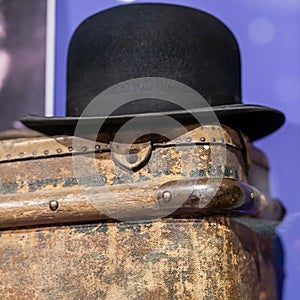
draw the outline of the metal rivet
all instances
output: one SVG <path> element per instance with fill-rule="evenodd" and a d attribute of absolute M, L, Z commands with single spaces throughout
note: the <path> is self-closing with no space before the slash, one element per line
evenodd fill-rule
<path fill-rule="evenodd" d="M 33 156 L 37 156 L 37 152 L 35 151 L 33 152 L 32 153 Z"/>
<path fill-rule="evenodd" d="M 130 152 L 126 155 L 126 159 L 129 164 L 133 164 L 137 162 L 138 158 L 137 152 L 135 151 L 128 151 Z"/>
<path fill-rule="evenodd" d="M 8 158 L 6 159 L 10 159 L 11 157 L 11 155 L 9 153 L 6 157 Z"/>
<path fill-rule="evenodd" d="M 251 199 L 253 200 L 255 197 L 255 195 L 252 191 L 250 194 Z"/>
<path fill-rule="evenodd" d="M 169 191 L 164 191 L 162 195 L 162 198 L 165 203 L 169 203 L 172 199 L 172 193 Z"/>
<path fill-rule="evenodd" d="M 68 149 L 70 152 L 73 151 L 73 147 L 69 147 Z"/>
<path fill-rule="evenodd" d="M 206 138 L 205 140 L 205 137 L 201 137 L 200 140 L 201 142 L 205 142 Z"/>
<path fill-rule="evenodd" d="M 95 148 L 96 150 L 100 150 L 100 146 L 98 145 L 96 145 Z"/>
<path fill-rule="evenodd" d="M 19 154 L 19 157 L 23 157 L 24 155 L 23 151 L 22 153 L 21 151 Z"/>
<path fill-rule="evenodd" d="M 82 147 L 82 151 L 84 152 L 88 149 L 86 147 Z"/>
<path fill-rule="evenodd" d="M 62 151 L 63 150 L 59 148 L 55 151 L 57 151 L 57 153 L 61 153 Z"/>
<path fill-rule="evenodd" d="M 191 142 L 191 138 L 187 138 L 187 142 Z"/>
<path fill-rule="evenodd" d="M 48 149 L 47 151 L 46 149 L 44 152 L 44 155 L 48 155 L 49 153 Z"/>
<path fill-rule="evenodd" d="M 59 205 L 58 201 L 54 200 L 51 200 L 49 203 L 49 207 L 52 211 L 56 211 L 58 209 Z"/>

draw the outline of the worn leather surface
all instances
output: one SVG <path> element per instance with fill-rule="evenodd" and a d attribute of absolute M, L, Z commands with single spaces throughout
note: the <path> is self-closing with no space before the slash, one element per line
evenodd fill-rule
<path fill-rule="evenodd" d="M 116 222 L 65 226 L 42 227 L 29 229 L 5 230 L 0 232 L 0 276 L 1 280 L 0 293 L 6 299 L 99 299 L 107 300 L 145 299 L 190 299 L 251 300 L 255 299 L 266 300 L 279 300 L 282 281 L 282 270 L 276 266 L 275 238 L 274 229 L 276 224 L 266 221 L 255 220 L 254 224 L 248 219 L 244 220 L 215 217 L 196 219 L 170 219 L 132 224 Z M 278 282 L 275 277 L 281 278 Z"/>

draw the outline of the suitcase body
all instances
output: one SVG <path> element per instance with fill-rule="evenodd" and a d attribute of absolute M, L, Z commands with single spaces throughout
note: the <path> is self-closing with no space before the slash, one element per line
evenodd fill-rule
<path fill-rule="evenodd" d="M 0 247 L 1 275 L 0 294 L 6 299 L 279 299 L 282 281 L 282 267 L 280 245 L 275 233 L 275 228 L 284 211 L 279 203 L 268 198 L 267 179 L 254 182 L 255 177 L 266 178 L 268 169 L 267 163 L 262 153 L 254 149 L 239 135 L 224 127 L 214 129 L 214 138 L 209 134 L 202 139 L 204 133 L 197 128 L 178 138 L 176 147 L 173 141 L 165 143 L 154 141 L 137 145 L 129 158 L 125 144 L 120 150 L 112 151 L 117 146 L 102 141 L 91 146 L 88 140 L 73 141 L 74 137 L 29 137 L 5 139 L 1 142 L 1 181 Z M 210 167 L 214 152 L 217 159 L 222 153 L 226 153 L 226 164 L 222 166 L 222 160 L 215 168 Z M 74 155 L 82 168 L 76 171 Z M 95 175 L 92 170 L 94 161 L 99 172 Z M 223 135 L 219 141 L 216 129 Z M 249 180 L 260 186 L 255 187 L 249 184 Z M 260 193 L 257 188 L 264 190 L 265 194 Z M 73 145 L 81 145 L 77 150 Z"/>

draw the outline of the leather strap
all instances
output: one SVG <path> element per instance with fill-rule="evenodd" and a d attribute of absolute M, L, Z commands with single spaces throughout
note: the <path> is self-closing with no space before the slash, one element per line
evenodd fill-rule
<path fill-rule="evenodd" d="M 253 187 L 242 182 L 230 179 L 223 179 L 221 183 L 216 179 L 210 180 L 209 185 L 206 178 L 195 180 L 170 181 L 159 186 L 150 186 L 146 183 L 133 186 L 120 185 L 109 189 L 102 187 L 90 188 L 89 195 L 89 200 L 81 193 L 80 189 L 52 190 L 36 193 L 0 195 L 0 228 L 40 225 L 63 224 L 78 222 L 86 222 L 113 219 L 134 221 L 165 217 L 167 212 L 172 212 L 172 216 L 199 216 L 209 214 L 229 214 L 237 215 L 241 214 L 273 220 L 280 220 L 285 211 L 279 202 L 268 199 Z M 112 200 L 112 193 L 115 193 L 120 201 Z"/>

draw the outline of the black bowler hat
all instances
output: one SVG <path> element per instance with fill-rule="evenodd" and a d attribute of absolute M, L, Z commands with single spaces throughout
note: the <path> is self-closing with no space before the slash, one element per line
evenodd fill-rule
<path fill-rule="evenodd" d="M 144 77 L 156 77 L 172 79 L 191 87 L 206 99 L 218 118 L 220 123 L 243 131 L 252 141 L 269 134 L 279 128 L 284 122 L 284 115 L 280 112 L 271 108 L 255 105 L 246 105 L 241 103 L 241 77 L 239 49 L 235 38 L 229 29 L 216 18 L 204 12 L 183 6 L 162 4 L 152 4 L 135 4 L 119 6 L 96 14 L 88 18 L 78 27 L 71 40 L 68 57 L 67 92 L 67 117 L 42 117 L 30 115 L 22 119 L 23 124 L 31 128 L 49 134 L 72 134 L 81 114 L 90 101 L 103 91 L 119 83 L 130 79 Z M 181 121 L 189 122 L 188 113 L 170 102 L 159 102 L 152 99 L 144 99 L 144 101 L 136 101 L 129 105 L 118 109 L 115 114 L 108 117 L 97 111 L 85 118 L 87 123 L 91 124 L 105 118 L 105 124 L 112 127 L 117 126 L 136 116 L 149 116 L 161 113 L 169 115 Z M 205 116 L 207 110 L 200 105 L 192 110 L 194 115 Z"/>

